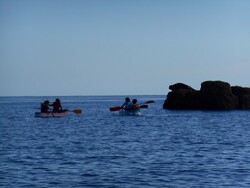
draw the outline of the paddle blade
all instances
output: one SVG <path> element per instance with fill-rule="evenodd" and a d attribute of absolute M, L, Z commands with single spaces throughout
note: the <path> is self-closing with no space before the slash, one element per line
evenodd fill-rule
<path fill-rule="evenodd" d="M 120 106 L 115 106 L 117 107 L 110 107 L 110 111 L 112 112 L 113 111 L 118 111 L 122 109 Z"/>
<path fill-rule="evenodd" d="M 140 108 L 148 108 L 148 105 L 140 105 Z"/>
<path fill-rule="evenodd" d="M 146 104 L 154 103 L 154 100 L 150 100 L 146 102 L 144 103 Z"/>
<path fill-rule="evenodd" d="M 82 110 L 80 109 L 75 109 L 71 111 L 77 114 L 81 114 L 82 112 Z"/>

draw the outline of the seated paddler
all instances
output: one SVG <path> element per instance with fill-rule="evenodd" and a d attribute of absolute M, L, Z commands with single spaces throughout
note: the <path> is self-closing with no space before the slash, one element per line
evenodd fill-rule
<path fill-rule="evenodd" d="M 49 104 L 49 100 L 45 100 L 42 104 L 41 102 L 40 108 L 42 113 L 49 113 L 50 111 Z"/>
<path fill-rule="evenodd" d="M 131 101 L 129 97 L 127 97 L 126 96 L 125 101 L 121 107 L 123 110 L 127 111 L 132 109 L 132 105 Z"/>
<path fill-rule="evenodd" d="M 60 99 L 57 98 L 55 101 L 56 102 L 52 102 L 54 103 L 50 106 L 53 106 L 53 112 L 55 113 L 58 112 L 56 113 L 60 112 L 64 112 L 63 111 L 61 104 Z"/>

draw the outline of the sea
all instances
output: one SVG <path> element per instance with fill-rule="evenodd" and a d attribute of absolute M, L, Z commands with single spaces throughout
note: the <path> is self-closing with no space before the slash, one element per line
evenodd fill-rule
<path fill-rule="evenodd" d="M 148 104 L 148 108 L 141 109 L 142 116 L 120 116 L 118 112 L 110 112 L 108 108 L 122 105 L 126 96 L 61 96 L 62 107 L 72 111 L 67 117 L 36 118 L 34 113 L 39 110 L 41 102 L 48 99 L 52 102 L 57 98 L 50 96 L 32 97 L 0 97 L 0 187 L 7 188 L 45 188 L 49 187 L 70 188 L 84 187 L 109 188 L 161 188 L 165 187 L 180 188 L 246 187 L 250 187 L 250 110 L 218 111 L 163 110 L 162 106 L 166 96 L 156 95 L 128 96 L 137 99 L 140 105 L 150 100 L 154 100 L 154 103 Z M 82 114 L 74 114 L 73 109 L 82 109 Z"/>

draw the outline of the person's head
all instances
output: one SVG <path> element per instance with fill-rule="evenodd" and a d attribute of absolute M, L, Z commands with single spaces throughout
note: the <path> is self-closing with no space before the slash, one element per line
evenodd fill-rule
<path fill-rule="evenodd" d="M 132 102 L 134 104 L 138 103 L 137 102 L 137 99 L 133 99 Z"/>
<path fill-rule="evenodd" d="M 45 105 L 49 105 L 49 100 L 45 100 L 44 103 Z"/>
<path fill-rule="evenodd" d="M 126 102 L 130 102 L 130 98 L 128 97 L 126 97 L 125 100 Z"/>
<path fill-rule="evenodd" d="M 55 102 L 60 103 L 60 100 L 57 98 L 55 101 Z"/>

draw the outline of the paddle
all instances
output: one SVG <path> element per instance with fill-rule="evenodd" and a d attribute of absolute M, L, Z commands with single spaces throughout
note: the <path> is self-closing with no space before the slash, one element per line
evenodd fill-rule
<path fill-rule="evenodd" d="M 140 108 L 148 108 L 148 105 L 145 104 L 155 103 L 154 102 L 153 100 L 148 100 L 150 101 L 146 101 L 145 103 L 139 105 Z"/>
<path fill-rule="evenodd" d="M 82 110 L 83 109 L 75 109 L 70 112 L 74 112 L 76 114 L 81 114 Z"/>
<path fill-rule="evenodd" d="M 122 107 L 118 106 L 114 107 L 110 107 L 110 111 L 112 112 L 113 111 L 118 111 L 122 109 Z"/>
<path fill-rule="evenodd" d="M 143 105 L 146 104 L 154 103 L 154 101 L 152 100 L 150 100 L 145 102 L 141 105 L 140 104 L 140 108 L 148 108 L 148 105 Z M 114 107 L 110 107 L 110 111 L 113 112 L 114 111 L 118 111 L 122 109 L 122 107 L 118 106 Z"/>
<path fill-rule="evenodd" d="M 138 107 L 143 108 L 148 108 L 148 105 L 141 105 Z"/>
<path fill-rule="evenodd" d="M 148 101 L 147 101 L 144 103 L 142 104 L 147 104 L 154 103 L 154 100 L 150 100 Z"/>

